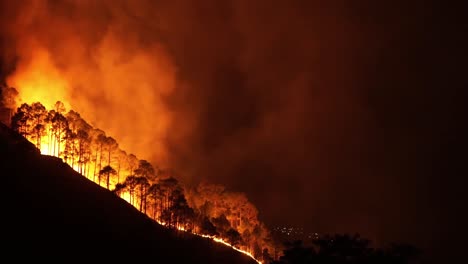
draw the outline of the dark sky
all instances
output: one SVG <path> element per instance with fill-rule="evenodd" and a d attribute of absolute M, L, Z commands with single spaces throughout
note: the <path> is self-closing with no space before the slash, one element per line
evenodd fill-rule
<path fill-rule="evenodd" d="M 83 16 L 97 25 L 82 37 L 98 43 L 100 31 L 106 31 L 108 25 L 119 23 L 125 29 L 121 36 L 136 36 L 138 47 L 144 49 L 149 43 L 160 42 L 177 69 L 177 86 L 174 92 L 164 97 L 164 103 L 175 119 L 164 144 L 168 151 L 168 164 L 178 170 L 187 184 L 195 184 L 203 180 L 223 184 L 236 191 L 244 191 L 259 208 L 262 220 L 271 225 L 290 225 L 303 226 L 319 232 L 358 232 L 378 242 L 405 241 L 430 249 L 447 248 L 466 219 L 462 218 L 467 157 L 464 143 L 466 117 L 463 113 L 467 86 L 467 27 L 462 6 L 444 6 L 428 1 L 322 1 L 214 1 L 139 1 L 128 5 L 121 1 L 85 6 L 95 11 Z M 78 7 L 57 1 L 49 1 L 50 12 L 66 13 Z M 11 67 L 11 49 L 2 55 L 2 69 Z M 107 9 L 124 10 L 116 15 Z"/>
<path fill-rule="evenodd" d="M 405 241 L 435 248 L 449 242 L 462 211 L 462 175 L 466 175 L 461 144 L 463 121 L 462 111 L 466 86 L 466 41 L 463 36 L 468 29 L 461 19 L 462 13 L 455 7 L 438 6 L 429 2 L 382 3 L 364 2 L 297 1 L 287 2 L 256 1 L 235 5 L 235 13 L 227 3 L 196 4 L 181 10 L 176 7 L 169 10 L 186 18 L 173 17 L 177 30 L 167 33 L 167 44 L 180 68 L 179 76 L 190 84 L 173 98 L 174 108 L 181 116 L 180 122 L 196 119 L 196 129 L 181 141 L 177 138 L 171 144 L 175 167 L 195 169 L 196 175 L 246 192 L 260 209 L 262 218 L 268 223 L 305 226 L 321 232 L 359 232 L 380 242 Z"/>

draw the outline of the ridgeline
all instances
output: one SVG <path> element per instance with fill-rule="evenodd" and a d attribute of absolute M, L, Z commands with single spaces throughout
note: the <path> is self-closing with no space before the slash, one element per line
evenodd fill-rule
<path fill-rule="evenodd" d="M 3 199 L 1 236 L 6 245 L 2 249 L 3 256 L 18 262 L 25 260 L 42 260 L 68 262 L 102 260 L 106 262 L 133 262 L 139 259 L 159 263 L 198 263 L 213 264 L 224 263 L 241 264 L 256 263 L 253 259 L 219 243 L 187 233 L 163 227 L 111 192 L 86 179 L 61 160 L 54 157 L 41 155 L 34 145 L 0 122 L 0 169 Z"/>

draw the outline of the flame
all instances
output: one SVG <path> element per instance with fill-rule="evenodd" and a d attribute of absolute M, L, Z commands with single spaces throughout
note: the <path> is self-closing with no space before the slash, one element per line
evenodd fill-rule
<path fill-rule="evenodd" d="M 191 230 L 185 229 L 183 225 L 178 225 L 174 227 L 180 231 L 184 232 L 188 232 L 198 236 L 210 239 L 218 243 L 222 244 L 250 257 L 258 263 L 262 264 L 262 262 L 256 259 L 251 252 L 237 247 L 232 245 L 222 238 L 198 233 Z M 49 155 L 59 157 L 58 153 L 54 152 L 51 148 L 51 140 L 50 135 L 46 135 L 41 138 L 41 144 L 40 153 L 43 155 Z M 119 197 L 136 208 L 140 207 L 140 202 L 134 196 L 132 200 L 132 198 L 129 191 L 122 191 L 119 195 Z M 76 171 L 86 177 L 90 180 L 105 187 L 102 180 L 100 183 L 96 177 L 90 177 L 90 175 L 87 175 L 86 170 L 84 171 L 76 164 L 68 164 Z M 109 185 L 109 189 L 114 189 L 118 181 L 112 180 Z M 153 220 L 164 226 L 170 226 L 166 223 L 155 219 Z M 30 137 L 25 137 L 32 142 L 34 142 Z M 48 126 L 45 131 L 50 131 Z"/>
<path fill-rule="evenodd" d="M 78 164 L 78 162 L 71 162 L 66 158 L 62 158 L 63 154 L 58 153 L 53 144 L 59 144 L 61 150 L 65 149 L 65 143 L 63 142 L 59 143 L 55 142 L 51 134 L 52 129 L 49 123 L 45 128 L 45 135 L 42 136 L 40 142 L 40 153 L 43 155 L 48 155 L 61 158 L 73 169 L 95 183 L 103 187 L 107 187 L 107 183 L 97 177 L 96 174 L 99 170 L 88 171 Z M 28 71 L 22 72 L 20 70 L 18 74 L 13 76 L 11 80 L 23 80 L 15 83 L 21 85 L 21 91 L 28 91 L 30 92 L 29 96 L 33 95 L 37 97 L 29 97 L 31 102 L 35 102 L 43 97 L 47 97 L 47 95 L 36 90 L 29 88 L 35 85 L 48 85 L 48 80 L 40 74 L 35 74 L 34 72 Z M 221 237 L 214 236 L 198 233 L 192 230 L 188 230 L 182 225 L 178 225 L 174 227 L 180 231 L 190 233 L 201 237 L 210 239 L 217 243 L 219 243 L 229 247 L 251 258 L 260 264 L 262 264 L 262 262 L 256 259 L 250 251 L 234 246 Z M 134 195 L 132 196 L 128 190 L 125 190 L 118 194 L 121 199 L 138 209 L 140 206 L 141 201 Z M 109 181 L 109 190 L 115 189 L 116 184 L 120 181 L 110 178 Z M 88 161 L 88 167 L 93 165 L 95 170 L 98 163 L 95 161 Z M 169 223 L 162 222 L 157 219 L 152 219 L 163 226 L 169 227 Z M 31 143 L 36 143 L 35 139 L 27 135 L 25 136 Z M 132 174 L 128 171 L 122 171 L 122 174 L 128 175 Z M 49 98 L 48 102 L 52 105 L 55 103 L 55 99 L 51 101 Z M 55 88 L 53 87 L 60 87 L 60 83 L 55 86 L 52 86 L 52 92 Z M 43 54 L 46 61 L 47 56 Z M 45 62 L 36 62 L 40 64 Z M 61 84 L 65 85 L 65 81 Z M 47 63 L 43 65 L 48 65 Z"/>
<path fill-rule="evenodd" d="M 257 263 L 262 264 L 262 262 L 256 259 L 251 252 L 241 249 L 232 245 L 225 240 L 221 238 L 214 236 L 207 235 L 194 232 L 191 232 L 180 226 L 176 226 L 176 227 L 179 231 L 188 232 L 201 237 L 210 239 L 214 241 L 215 242 L 222 244 L 231 248 L 243 254 L 248 256 L 257 262 Z M 168 225 L 164 222 L 160 222 L 162 221 L 154 220 L 163 226 L 167 226 Z"/>
<path fill-rule="evenodd" d="M 258 260 L 253 256 L 252 252 L 234 246 L 222 238 L 199 233 L 189 230 L 185 229 L 183 225 L 178 225 L 174 227 L 180 231 L 184 232 L 188 232 L 201 237 L 210 239 L 218 243 L 222 244 L 231 248 L 239 252 L 248 256 L 257 262 L 257 263 L 262 264 L 262 262 Z M 41 146 L 40 151 L 42 155 L 49 155 L 53 156 L 58 157 L 57 153 L 55 153 L 50 147 L 50 143 L 48 135 L 41 138 Z M 134 198 L 132 199 L 129 191 L 122 191 L 119 195 L 119 197 L 131 205 L 138 209 L 140 202 Z M 68 164 L 76 171 L 86 177 L 90 180 L 104 187 L 102 180 L 99 184 L 97 177 L 91 177 L 82 171 L 80 171 L 80 167 L 76 164 Z M 109 189 L 114 189 L 117 182 L 114 180 L 110 182 Z M 168 224 L 157 219 L 152 219 L 163 226 L 169 226 Z M 33 142 L 30 138 L 26 138 L 32 142 Z"/>
<path fill-rule="evenodd" d="M 251 252 L 246 251 L 238 248 L 230 244 L 221 238 L 216 237 L 207 235 L 200 234 L 196 234 L 195 232 L 195 234 L 203 237 L 212 239 L 214 241 L 225 245 L 230 247 L 235 250 L 248 256 L 255 260 L 257 263 L 262 264 L 262 262 L 256 259 Z"/>
<path fill-rule="evenodd" d="M 232 245 L 222 238 L 219 237 L 202 234 L 185 229 L 182 225 L 179 225 L 175 227 L 175 228 L 180 231 L 184 232 L 188 232 L 195 235 L 213 240 L 215 242 L 222 244 L 231 248 L 239 252 L 248 256 L 257 262 L 257 263 L 262 264 L 262 262 L 256 259 L 251 252 L 241 249 Z M 124 200 L 128 203 L 133 205 L 133 206 L 137 207 L 137 203 L 133 204 L 130 201 L 130 195 L 128 191 L 127 191 L 120 193 L 120 198 Z M 153 220 L 163 226 L 168 226 L 168 224 L 162 221 L 155 219 Z"/>
<path fill-rule="evenodd" d="M 188 130 L 192 125 L 190 119 L 178 124 L 178 131 L 171 131 L 175 112 L 168 96 L 176 92 L 179 86 L 186 85 L 178 82 L 178 70 L 172 54 L 163 41 L 149 39 L 129 30 L 126 26 L 133 23 L 134 17 L 121 14 L 118 8 L 110 10 L 110 15 L 120 19 L 108 21 L 105 17 L 97 16 L 100 6 L 86 1 L 73 1 L 73 8 L 80 17 L 79 22 L 68 12 L 62 13 L 60 9 L 52 8 L 47 1 L 35 1 L 21 9 L 18 17 L 8 23 L 16 33 L 14 41 L 18 59 L 14 73 L 7 78 L 7 83 L 19 91 L 18 103 L 29 103 L 40 102 L 50 110 L 57 100 L 63 102 L 66 109 L 74 109 L 95 127 L 103 129 L 119 141 L 119 145 L 129 153 L 134 153 L 143 159 L 158 160 L 163 167 L 170 165 L 169 154 L 166 144 L 168 135 L 178 134 L 185 135 L 180 130 Z M 96 183 L 106 187 L 96 176 L 101 166 L 96 170 L 97 161 L 92 161 L 84 167 L 74 163 L 68 164 L 75 170 Z M 48 135 L 41 139 L 40 150 L 41 154 L 63 157 L 63 153 L 57 153 L 53 139 Z M 230 247 L 255 259 L 251 253 L 233 246 L 220 238 L 197 234 Z M 128 192 L 122 192 L 120 197 L 135 207 L 139 208 L 139 201 Z M 111 180 L 109 189 L 113 189 L 120 180 Z M 181 225 L 177 229 L 187 232 Z M 64 144 L 58 148 L 63 152 Z M 120 175 L 130 175 L 127 171 Z M 152 15 L 149 21 L 155 21 Z M 33 144 L 38 143 L 28 138 Z"/>
<path fill-rule="evenodd" d="M 69 85 L 51 61 L 49 53 L 42 49 L 38 49 L 33 52 L 32 60 L 26 63 L 20 63 L 14 74 L 8 77 L 7 82 L 12 86 L 17 88 L 21 96 L 20 103 L 27 103 L 40 102 L 48 108 L 53 106 L 58 101 L 62 101 L 66 108 L 70 108 L 70 104 L 67 98 L 67 93 Z"/>
<path fill-rule="evenodd" d="M 49 144 L 44 144 L 44 140 L 42 140 L 41 145 L 40 153 L 43 155 L 50 155 L 50 151 L 51 151 L 49 147 Z"/>

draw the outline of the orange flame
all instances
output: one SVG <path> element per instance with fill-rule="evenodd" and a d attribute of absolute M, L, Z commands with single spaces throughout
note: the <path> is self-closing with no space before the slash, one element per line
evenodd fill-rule
<path fill-rule="evenodd" d="M 18 89 L 20 96 L 20 103 L 27 103 L 40 102 L 49 109 L 58 101 L 62 101 L 67 109 L 71 108 L 68 100 L 67 93 L 69 85 L 67 81 L 62 76 L 53 64 L 47 51 L 40 49 L 38 49 L 33 52 L 33 57 L 34 59 L 26 63 L 19 64 L 15 74 L 10 76 L 7 80 L 8 84 Z"/>
<path fill-rule="evenodd" d="M 237 247 L 232 245 L 222 238 L 219 237 L 202 234 L 185 229 L 183 225 L 179 225 L 175 227 L 178 231 L 188 232 L 201 237 L 208 238 L 218 243 L 228 246 L 233 249 L 254 259 L 257 263 L 261 264 L 261 262 L 254 257 L 252 253 L 246 250 Z M 41 147 L 40 152 L 44 155 L 50 155 L 54 156 L 59 157 L 58 153 L 56 153 L 49 147 L 51 146 L 50 135 L 46 135 L 41 138 Z M 119 194 L 119 197 L 128 203 L 137 208 L 140 206 L 141 201 L 136 200 L 134 196 L 132 200 L 132 195 L 130 195 L 129 191 L 124 191 Z M 87 171 L 80 171 L 80 166 L 72 163 L 73 164 L 69 164 L 74 170 L 96 183 L 101 185 L 102 181 L 100 182 L 96 177 L 92 177 L 85 172 Z M 110 181 L 109 189 L 114 189 L 118 182 L 114 179 Z M 160 221 L 156 219 L 153 220 L 164 226 L 168 226 L 168 224 Z M 32 138 L 26 137 L 29 141 L 33 142 Z M 50 131 L 48 126 L 45 131 Z"/>

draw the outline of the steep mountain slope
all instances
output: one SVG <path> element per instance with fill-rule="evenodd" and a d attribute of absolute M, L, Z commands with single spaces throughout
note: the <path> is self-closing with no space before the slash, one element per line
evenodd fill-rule
<path fill-rule="evenodd" d="M 12 130 L 0 123 L 0 173 L 2 181 L 1 238 L 6 244 L 1 250 L 3 257 L 12 257 L 19 261 L 30 258 L 52 260 L 63 262 L 82 260 L 90 261 L 100 259 L 115 262 L 133 262 L 138 259 L 144 259 L 156 263 L 257 263 L 248 257 L 216 242 L 189 234 L 167 229 L 154 222 L 136 209 L 110 192 L 83 177 L 57 158 L 40 155 L 34 146 Z"/>

